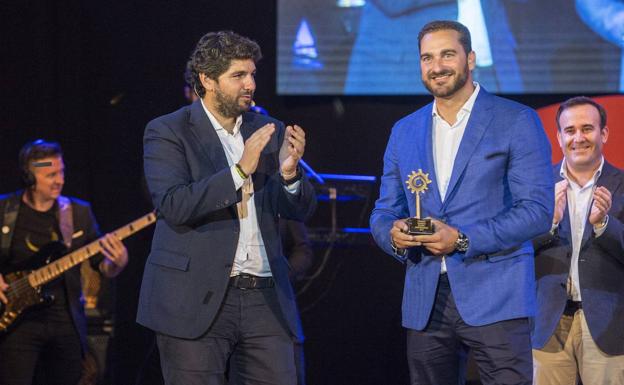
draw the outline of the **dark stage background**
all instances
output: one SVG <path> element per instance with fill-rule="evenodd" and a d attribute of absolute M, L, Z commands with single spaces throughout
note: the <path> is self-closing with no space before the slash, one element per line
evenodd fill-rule
<path fill-rule="evenodd" d="M 0 5 L 0 93 L 0 192 L 18 189 L 17 152 L 26 141 L 41 138 L 60 141 L 64 149 L 67 171 L 65 193 L 90 201 L 103 231 L 110 231 L 151 210 L 142 185 L 142 132 L 148 120 L 183 106 L 183 73 L 186 59 L 199 37 L 210 30 L 230 29 L 257 40 L 265 55 L 258 67 L 256 102 L 285 122 L 301 124 L 307 131 L 308 141 L 305 158 L 318 172 L 380 175 L 384 147 L 393 122 L 431 100 L 426 96 L 390 97 L 277 96 L 275 92 L 276 1 L 229 0 L 225 1 L 42 1 L 8 1 Z M 400 314 L 403 267 L 379 251 L 365 235 L 356 245 L 336 247 L 329 256 L 326 269 L 301 298 L 304 326 L 308 337 L 306 345 L 309 384 L 335 384 L 406 384 L 407 378 Z M 110 351 L 110 374 L 113 384 L 132 385 L 152 335 L 134 322 L 140 281 L 151 238 L 149 229 L 126 241 L 132 258 L 127 269 L 114 283 L 115 336 Z M 565 95 L 516 95 L 512 98 L 536 108 L 565 99 Z M 362 223 L 356 210 L 340 212 L 345 226 L 366 226 L 368 212 Z M 327 205 L 321 205 L 312 226 L 327 226 Z M 326 250 L 321 244 L 315 250 L 319 259 Z"/>

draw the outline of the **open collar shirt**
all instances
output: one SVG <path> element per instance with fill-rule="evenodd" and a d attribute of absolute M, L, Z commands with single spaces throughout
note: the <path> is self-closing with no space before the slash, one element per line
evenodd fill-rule
<path fill-rule="evenodd" d="M 462 139 L 478 94 L 480 90 L 480 85 L 474 81 L 475 88 L 472 94 L 457 113 L 455 123 L 451 125 L 438 114 L 435 99 L 433 103 L 432 114 L 433 129 L 432 130 L 433 153 L 435 172 L 438 189 L 440 193 L 441 200 L 444 201 L 450 180 L 455 159 Z M 442 258 L 441 272 L 445 274 L 446 268 L 445 257 Z"/>

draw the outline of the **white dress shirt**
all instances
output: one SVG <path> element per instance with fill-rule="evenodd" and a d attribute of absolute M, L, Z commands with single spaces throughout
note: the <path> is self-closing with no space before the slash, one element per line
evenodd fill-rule
<path fill-rule="evenodd" d="M 240 233 L 232 270 L 230 275 L 234 276 L 243 273 L 265 277 L 272 276 L 265 247 L 260 230 L 253 195 L 253 185 L 252 178 L 246 178 L 250 185 L 251 197 L 246 202 L 246 216 L 239 216 L 240 226 Z M 242 156 L 244 148 L 244 141 L 240 129 L 242 122 L 242 115 L 237 118 L 231 134 L 222 126 L 206 107 L 201 99 L 202 105 L 218 136 L 224 149 L 236 189 L 240 189 L 246 181 L 236 171 L 235 164 L 239 162 Z"/>
<path fill-rule="evenodd" d="M 480 89 L 480 85 L 474 81 L 475 89 L 469 98 L 457 113 L 455 122 L 452 126 L 447 122 L 438 114 L 435 99 L 433 105 L 432 112 L 433 130 L 432 128 L 433 155 L 436 179 L 438 188 L 442 202 L 444 202 L 451 176 L 455 159 L 475 102 Z M 445 256 L 442 258 L 441 273 L 446 272 Z"/>
<path fill-rule="evenodd" d="M 582 301 L 580 289 L 578 264 L 581 245 L 585 228 L 593 199 L 593 194 L 596 188 L 596 183 L 601 174 L 604 163 L 603 157 L 599 167 L 595 172 L 593 176 L 584 186 L 580 186 L 568 176 L 565 159 L 562 163 L 560 171 L 560 176 L 568 181 L 567 196 L 567 203 L 571 230 L 572 246 L 571 264 L 570 268 L 568 284 L 568 293 L 573 301 Z M 594 232 L 597 237 L 604 233 L 606 226 L 598 227 L 594 226 Z"/>

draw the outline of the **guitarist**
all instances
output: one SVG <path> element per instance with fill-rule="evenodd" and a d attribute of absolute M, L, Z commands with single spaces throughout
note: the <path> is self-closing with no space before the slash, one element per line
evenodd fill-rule
<path fill-rule="evenodd" d="M 96 239 L 99 235 L 98 227 L 89 204 L 75 198 L 68 198 L 61 195 L 64 182 L 64 165 L 61 148 L 58 143 L 38 140 L 25 144 L 19 154 L 19 163 L 25 190 L 0 196 L 0 272 L 5 274 L 12 271 L 33 269 L 38 267 L 38 255 L 45 255 L 44 245 L 58 241 L 70 250 L 76 249 Z M 45 297 L 52 300 L 50 306 L 36 307 L 26 312 L 7 334 L 0 336 L 0 385 L 20 385 L 31 384 L 36 366 L 43 369 L 47 384 L 71 385 L 77 384 L 81 376 L 81 361 L 86 348 L 86 320 L 81 300 L 80 266 L 76 266 L 68 271 L 60 278 L 44 286 L 43 291 Z M 105 276 L 111 278 L 119 274 L 128 263 L 128 253 L 122 241 L 108 233 L 101 243 L 104 255 L 91 258 L 92 266 Z M 5 292 L 9 286 L 0 273 L 0 301 L 7 303 Z"/>

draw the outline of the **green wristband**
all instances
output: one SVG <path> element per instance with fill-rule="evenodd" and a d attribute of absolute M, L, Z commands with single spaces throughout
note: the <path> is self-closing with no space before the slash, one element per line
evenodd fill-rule
<path fill-rule="evenodd" d="M 241 166 L 237 163 L 236 165 L 235 163 L 235 168 L 237 172 L 242 179 L 247 179 L 248 177 L 248 176 L 243 170 Z"/>

